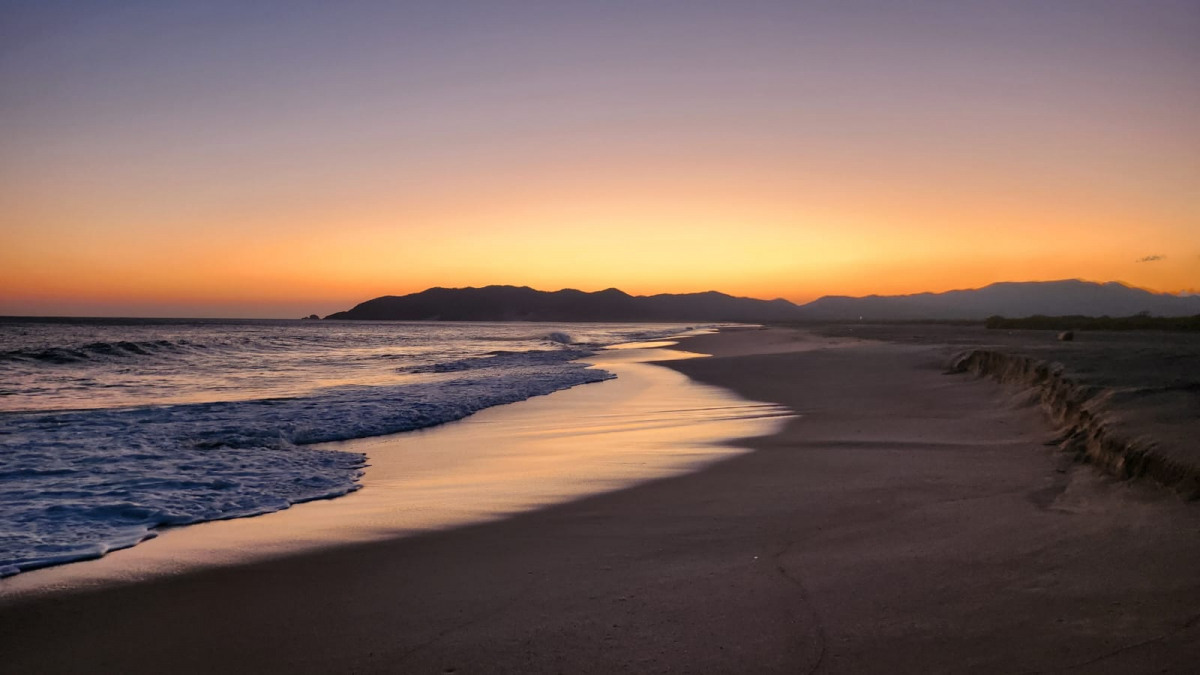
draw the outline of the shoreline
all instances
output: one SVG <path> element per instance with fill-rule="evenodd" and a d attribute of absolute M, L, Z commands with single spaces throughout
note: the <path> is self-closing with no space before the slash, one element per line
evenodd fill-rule
<path fill-rule="evenodd" d="M 775 434 L 737 442 L 746 451 L 694 471 L 474 525 L 346 546 L 56 597 L 0 610 L 0 648 L 20 672 L 65 672 L 83 662 L 98 672 L 610 672 L 655 670 L 673 672 L 791 672 L 1018 672 L 1087 667 L 1083 672 L 1185 672 L 1200 652 L 1200 570 L 1200 515 L 1172 496 L 1101 478 L 1085 466 L 1062 466 L 1044 444 L 1052 433 L 1040 412 L 991 381 L 944 375 L 944 359 L 931 347 L 872 343 L 803 345 L 795 332 L 769 328 L 687 338 L 680 346 L 714 356 L 661 364 L 695 382 L 723 387 L 744 398 L 787 406 L 798 414 Z"/>
<path fill-rule="evenodd" d="M 777 407 L 746 400 L 716 388 L 692 385 L 684 376 L 659 366 L 670 361 L 704 356 L 682 350 L 676 340 L 618 345 L 585 358 L 591 367 L 615 373 L 617 377 L 515 402 L 484 409 L 459 420 L 395 434 L 324 443 L 316 447 L 366 455 L 366 468 L 355 490 L 330 498 L 307 500 L 273 512 L 158 529 L 153 537 L 98 557 L 42 567 L 0 579 L 0 607 L 43 595 L 142 582 L 219 567 L 242 565 L 360 543 L 387 540 L 480 523 L 688 471 L 745 451 L 725 441 L 769 432 L 791 413 Z M 545 440 L 546 435 L 574 438 L 569 461 Z M 619 437 L 623 449 L 614 453 L 598 443 Z M 709 419 L 720 409 L 723 419 Z"/>

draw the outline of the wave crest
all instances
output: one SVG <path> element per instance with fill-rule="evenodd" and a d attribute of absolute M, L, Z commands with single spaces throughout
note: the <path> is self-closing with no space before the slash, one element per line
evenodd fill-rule
<path fill-rule="evenodd" d="M 195 346 L 185 341 L 156 340 L 158 341 L 140 341 L 95 342 L 73 346 L 62 346 L 28 349 L 19 349 L 0 352 L 0 362 L 38 362 L 48 364 L 67 364 L 93 360 L 122 359 L 182 353 Z"/>
<path fill-rule="evenodd" d="M 569 361 L 580 353 L 564 350 L 460 360 L 456 378 L 391 386 L 330 388 L 314 396 L 49 413 L 23 413 L 6 416 L 0 429 L 6 446 L 0 491 L 0 521 L 10 525 L 0 536 L 0 576 L 47 565 L 95 557 L 152 537 L 156 527 L 263 514 L 300 502 L 344 494 L 355 489 L 366 458 L 360 454 L 306 447 L 311 444 L 395 433 L 455 421 L 483 409 L 614 377 L 609 373 Z"/>

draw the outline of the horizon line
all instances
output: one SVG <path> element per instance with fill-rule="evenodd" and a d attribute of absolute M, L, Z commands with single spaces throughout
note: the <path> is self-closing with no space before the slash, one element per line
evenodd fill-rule
<path fill-rule="evenodd" d="M 433 290 L 481 290 L 489 288 L 504 288 L 527 289 L 541 293 L 555 293 L 565 291 L 574 291 L 590 295 L 607 291 L 617 291 L 634 298 L 663 296 L 698 295 L 714 293 L 734 298 L 770 302 L 785 301 L 799 308 L 826 298 L 864 299 L 869 298 L 900 298 L 921 295 L 940 295 L 948 293 L 980 290 L 1001 284 L 1045 284 L 1069 282 L 1089 283 L 1103 286 L 1114 284 L 1158 295 L 1166 295 L 1183 298 L 1197 295 L 1197 293 L 1185 291 L 1159 291 L 1118 280 L 1099 281 L 1075 277 L 1050 280 L 995 281 L 977 287 L 883 295 L 879 294 L 849 295 L 826 294 L 804 303 L 797 303 L 782 297 L 766 298 L 730 294 L 715 289 L 675 293 L 659 293 L 634 295 L 613 286 L 595 291 L 585 291 L 571 287 L 565 287 L 554 290 L 541 290 L 528 285 L 504 284 L 489 284 L 481 286 L 463 286 L 459 287 L 431 286 L 419 291 L 399 295 L 391 294 L 380 295 L 360 301 L 355 305 L 386 297 L 402 297 L 421 294 Z M 321 321 L 325 318 L 313 313 L 300 317 L 264 316 L 194 316 L 130 315 L 0 314 L 0 322 L 13 322 L 30 319 L 45 320 L 102 320 L 117 321 L 140 320 L 203 321 L 312 321 L 310 317 L 316 315 Z M 331 314 L 349 311 L 352 307 Z"/>

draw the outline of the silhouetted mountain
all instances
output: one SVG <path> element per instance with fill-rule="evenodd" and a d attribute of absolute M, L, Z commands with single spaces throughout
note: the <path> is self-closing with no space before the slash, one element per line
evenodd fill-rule
<path fill-rule="evenodd" d="M 1200 296 L 1180 296 L 1154 293 L 1115 282 L 1098 283 L 1075 280 L 1041 282 L 1001 282 L 978 289 L 896 296 L 868 296 L 864 297 L 826 296 L 800 307 L 797 315 L 804 320 L 894 320 L 935 319 L 983 319 L 990 316 L 1021 317 L 1044 315 L 1130 316 L 1144 311 L 1157 316 L 1187 316 L 1200 314 Z"/>
<path fill-rule="evenodd" d="M 330 315 L 325 319 L 342 320 L 552 321 L 652 321 L 657 322 L 770 321 L 796 319 L 797 306 L 785 300 L 770 301 L 735 297 L 715 292 L 645 296 L 632 296 L 614 288 L 590 293 L 569 289 L 552 292 L 538 291 L 527 287 L 490 286 L 482 288 L 445 289 L 435 288 L 404 296 L 386 296 L 366 301 L 347 311 Z"/>
<path fill-rule="evenodd" d="M 455 289 L 435 288 L 404 296 L 386 296 L 363 302 L 352 309 L 330 315 L 325 319 L 344 320 L 570 321 L 739 322 L 857 320 L 917 320 L 984 319 L 990 316 L 1021 317 L 1044 315 L 1130 316 L 1144 311 L 1156 316 L 1188 316 L 1200 314 L 1200 296 L 1180 296 L 1154 293 L 1115 282 L 1103 283 L 1068 280 L 1044 282 L 1001 282 L 978 289 L 908 295 L 854 297 L 826 296 L 800 307 L 782 299 L 769 301 L 731 296 L 716 292 L 632 296 L 614 288 L 590 293 L 569 289 L 552 292 L 538 291 L 527 287 L 499 286 Z"/>

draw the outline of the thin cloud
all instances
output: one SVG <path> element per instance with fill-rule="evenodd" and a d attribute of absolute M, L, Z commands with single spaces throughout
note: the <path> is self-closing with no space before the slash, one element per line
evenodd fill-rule
<path fill-rule="evenodd" d="M 1155 254 L 1138 259 L 1134 262 L 1140 263 L 1155 262 L 1160 261 L 1165 259 L 1167 257 L 1165 255 L 1161 255 Z"/>

